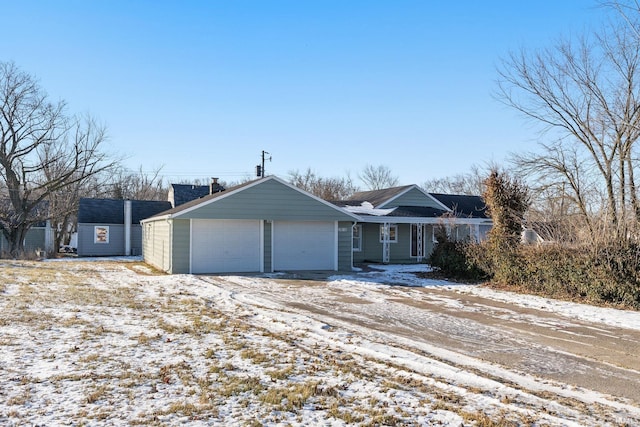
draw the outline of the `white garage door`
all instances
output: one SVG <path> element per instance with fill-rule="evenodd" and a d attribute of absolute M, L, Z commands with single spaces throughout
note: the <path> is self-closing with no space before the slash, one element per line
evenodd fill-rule
<path fill-rule="evenodd" d="M 254 272 L 260 272 L 261 241 L 260 236 L 260 222 L 251 220 L 192 220 L 192 252 L 191 265 L 192 273 Z"/>
<path fill-rule="evenodd" d="M 337 248 L 336 239 L 335 223 L 331 222 L 274 222 L 273 237 L 273 262 L 275 270 L 336 270 L 336 252 Z"/>

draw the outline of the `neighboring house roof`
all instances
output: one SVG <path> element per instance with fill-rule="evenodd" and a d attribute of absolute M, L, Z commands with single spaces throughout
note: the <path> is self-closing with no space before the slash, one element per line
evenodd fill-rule
<path fill-rule="evenodd" d="M 50 214 L 49 209 L 50 204 L 48 200 L 42 200 L 29 212 L 28 219 L 30 221 L 37 220 L 37 222 L 32 223 L 32 227 L 45 227 Z M 5 221 L 12 222 L 9 218 L 14 217 L 15 212 L 11 200 L 3 197 L 4 198 L 0 198 L 0 221 Z"/>
<path fill-rule="evenodd" d="M 466 195 L 457 195 L 434 193 L 428 193 L 454 212 L 458 216 L 465 216 L 475 218 L 489 218 L 485 202 L 480 196 Z"/>
<path fill-rule="evenodd" d="M 203 197 L 211 194 L 220 192 L 226 189 L 215 181 L 208 185 L 173 184 L 170 184 L 169 198 L 173 205 L 173 207 L 176 207 L 186 203 Z"/>
<path fill-rule="evenodd" d="M 211 195 L 207 189 L 207 193 L 194 199 L 186 200 L 181 203 L 175 202 L 175 207 L 171 208 L 170 209 L 159 213 L 154 216 L 163 216 L 168 215 L 172 216 L 183 211 L 190 209 L 199 205 L 204 202 L 216 199 L 233 193 L 259 180 L 253 180 L 227 189 L 223 192 L 212 193 Z M 176 185 L 182 186 L 181 184 L 171 184 Z"/>
<path fill-rule="evenodd" d="M 124 199 L 102 199 L 82 198 L 79 203 L 78 218 L 78 223 L 120 224 L 124 224 Z M 143 219 L 145 219 L 172 207 L 169 201 L 151 201 L 131 200 L 131 220 L 133 224 L 137 224 Z"/>

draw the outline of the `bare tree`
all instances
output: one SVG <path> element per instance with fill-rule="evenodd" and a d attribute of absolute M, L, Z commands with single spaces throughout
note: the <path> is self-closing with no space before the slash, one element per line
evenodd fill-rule
<path fill-rule="evenodd" d="M 468 195 L 481 195 L 484 191 L 484 181 L 486 178 L 487 172 L 480 169 L 477 165 L 472 165 L 470 172 L 449 177 L 439 178 L 433 179 L 425 182 L 422 187 L 425 191 L 433 193 L 442 193 Z"/>
<path fill-rule="evenodd" d="M 635 161 L 634 150 L 640 134 L 640 91 L 638 76 L 640 64 L 640 43 L 630 26 L 612 23 L 601 31 L 586 35 L 575 42 L 563 39 L 551 48 L 531 53 L 523 50 L 512 54 L 502 62 L 497 97 L 540 125 L 548 140 L 540 145 L 540 152 L 520 155 L 515 158 L 516 164 L 543 188 L 552 185 L 563 185 L 564 200 L 575 204 L 592 236 L 594 232 L 592 212 L 597 211 L 600 218 L 606 218 L 612 235 L 619 237 L 628 235 L 628 226 L 637 227 L 640 214 L 634 171 Z M 604 199 L 604 207 L 597 203 Z"/>
<path fill-rule="evenodd" d="M 12 63 L 0 63 L 0 177 L 3 185 L 0 206 L 0 229 L 8 242 L 11 255 L 15 256 L 22 252 L 26 233 L 32 226 L 49 218 L 47 203 L 49 196 L 98 173 L 113 164 L 101 149 L 105 138 L 105 129 L 90 118 L 76 118 L 66 116 L 64 102 L 50 103 L 45 93 L 32 76 L 20 70 Z"/>
<path fill-rule="evenodd" d="M 146 173 L 140 165 L 140 169 L 136 172 L 120 167 L 115 168 L 112 174 L 111 182 L 107 184 L 111 189 L 111 197 L 119 199 L 146 200 L 167 200 L 168 190 L 160 173 L 162 169 L 161 167 Z"/>
<path fill-rule="evenodd" d="M 375 166 L 367 164 L 363 170 L 358 176 L 363 183 L 364 183 L 368 190 L 378 190 L 390 187 L 398 186 L 399 181 L 398 177 L 393 175 L 391 171 L 387 166 L 381 165 Z"/>
<path fill-rule="evenodd" d="M 322 199 L 332 201 L 348 199 L 352 194 L 359 190 L 354 185 L 350 177 L 342 178 L 325 178 L 319 177 L 309 168 L 303 173 L 293 171 L 289 172 L 289 182 L 297 187 L 306 191 Z"/>

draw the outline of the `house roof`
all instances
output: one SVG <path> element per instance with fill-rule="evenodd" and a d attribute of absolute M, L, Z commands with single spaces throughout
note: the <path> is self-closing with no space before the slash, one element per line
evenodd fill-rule
<path fill-rule="evenodd" d="M 353 214 L 346 211 L 331 203 L 321 199 L 284 181 L 274 176 L 256 179 L 227 189 L 224 191 L 207 195 L 198 199 L 190 201 L 181 205 L 157 214 L 155 218 L 165 217 L 188 216 L 193 215 L 193 211 L 204 207 L 212 203 L 217 203 L 224 199 L 235 197 L 239 192 L 248 191 L 252 187 L 268 183 L 278 183 L 283 186 L 278 188 L 288 188 L 306 197 L 305 200 L 312 199 L 319 204 L 324 206 L 334 216 L 342 217 L 346 220 L 357 220 L 358 218 Z M 283 213 L 292 212 L 295 208 L 286 204 L 274 205 L 274 201 L 268 206 L 261 205 L 257 212 L 241 211 L 237 209 L 247 209 L 235 207 L 232 216 L 240 218 L 259 217 L 266 212 L 265 209 L 271 213 L 267 216 L 279 216 Z M 229 215 L 230 211 L 226 211 L 225 215 Z M 266 217 L 262 219 L 272 219 Z"/>
<path fill-rule="evenodd" d="M 48 200 L 40 200 L 30 211 L 27 217 L 28 221 L 32 224 L 33 227 L 46 227 L 46 221 L 49 217 L 50 213 L 49 210 L 50 204 Z M 10 221 L 9 218 L 13 217 L 15 212 L 11 200 L 8 198 L 0 197 L 0 221 Z M 37 222 L 31 222 L 35 220 Z"/>
<path fill-rule="evenodd" d="M 173 198 L 173 206 L 176 207 L 183 204 L 203 197 L 211 194 L 212 190 L 210 186 L 214 185 L 213 192 L 214 194 L 225 190 L 225 188 L 216 182 L 209 185 L 174 184 L 170 184 L 171 189 L 170 194 Z"/>
<path fill-rule="evenodd" d="M 209 187 L 205 186 L 207 189 L 207 193 L 198 197 L 198 198 L 187 200 L 179 204 L 175 201 L 175 207 L 159 213 L 155 216 L 173 215 L 195 207 L 203 203 L 219 198 L 228 196 L 228 195 L 238 191 L 243 188 L 251 185 L 262 179 L 262 178 L 250 181 L 231 187 L 225 190 L 210 194 Z M 183 184 L 171 184 L 176 186 Z"/>
<path fill-rule="evenodd" d="M 399 217 L 425 217 L 438 218 L 442 216 L 448 212 L 446 210 L 429 207 L 403 206 L 401 206 L 396 208 L 390 213 L 386 216 Z"/>
<path fill-rule="evenodd" d="M 348 200 L 348 202 L 361 204 L 363 202 L 370 202 L 375 208 L 402 194 L 413 187 L 415 185 L 407 185 L 405 186 L 401 186 L 378 190 L 364 191 L 354 193 Z"/>
<path fill-rule="evenodd" d="M 457 195 L 434 193 L 428 193 L 454 212 L 458 216 L 465 216 L 475 218 L 489 218 L 484 200 L 480 196 L 466 195 Z"/>
<path fill-rule="evenodd" d="M 103 199 L 81 198 L 79 203 L 78 218 L 78 223 L 122 224 L 124 224 L 124 199 Z M 141 220 L 152 216 L 171 207 L 170 201 L 151 201 L 131 200 L 131 219 L 133 224 L 138 224 Z"/>

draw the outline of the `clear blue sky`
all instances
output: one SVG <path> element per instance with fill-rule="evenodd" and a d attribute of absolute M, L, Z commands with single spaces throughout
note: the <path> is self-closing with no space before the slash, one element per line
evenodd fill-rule
<path fill-rule="evenodd" d="M 273 161 L 266 164 L 267 173 L 286 178 L 290 170 L 310 168 L 322 176 L 356 176 L 366 164 L 388 166 L 404 185 L 467 172 L 472 164 L 503 161 L 509 152 L 535 148 L 536 133 L 521 117 L 492 98 L 499 61 L 511 50 L 548 46 L 562 34 L 578 34 L 602 21 L 605 13 L 596 0 L 376 1 L 353 0 L 99 1 L 13 1 L 1 0 L 3 36 L 0 40 L 0 61 L 13 61 L 22 69 L 36 76 L 54 100 L 65 99 L 71 112 L 89 112 L 108 126 L 110 150 L 127 156 L 127 167 L 149 171 L 161 166 L 170 181 L 216 176 L 231 182 L 253 174 L 262 149 L 272 153 Z"/>

